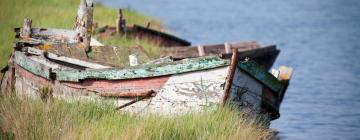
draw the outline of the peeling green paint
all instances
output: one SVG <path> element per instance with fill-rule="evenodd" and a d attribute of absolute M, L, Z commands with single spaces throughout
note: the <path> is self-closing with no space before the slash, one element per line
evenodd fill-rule
<path fill-rule="evenodd" d="M 61 70 L 55 71 L 56 75 L 56 79 L 60 81 L 71 81 L 76 82 L 83 79 L 107 79 L 112 80 L 123 79 L 142 78 L 158 76 L 177 74 L 195 71 L 203 70 L 220 67 L 229 65 L 229 60 L 224 60 L 214 56 L 207 57 L 203 57 L 190 59 L 185 59 L 181 61 L 151 65 L 132 67 L 120 69 L 101 69 L 93 70 L 77 71 Z"/>
<path fill-rule="evenodd" d="M 34 74 L 42 77 L 48 79 L 50 79 L 50 74 L 51 68 L 44 65 L 38 62 L 34 61 L 30 59 L 21 52 L 15 51 L 15 63 Z"/>
<path fill-rule="evenodd" d="M 282 90 L 284 86 L 280 81 L 267 71 L 264 69 L 254 61 L 250 59 L 246 59 L 248 60 L 242 61 L 238 60 L 238 62 L 237 67 L 244 71 L 248 73 L 253 77 L 262 83 L 273 91 L 277 93 L 280 95 Z"/>

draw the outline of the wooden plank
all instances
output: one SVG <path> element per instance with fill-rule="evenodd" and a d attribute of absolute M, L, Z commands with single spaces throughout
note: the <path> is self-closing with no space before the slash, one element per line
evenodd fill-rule
<path fill-rule="evenodd" d="M 256 62 L 250 59 L 243 60 L 239 59 L 238 60 L 237 67 L 242 70 L 244 71 L 259 81 L 273 91 L 279 95 L 282 91 L 284 86 L 280 81 L 267 71 L 256 63 Z"/>
<path fill-rule="evenodd" d="M 231 53 L 231 51 L 232 47 L 230 43 L 226 42 L 224 43 L 225 49 L 225 53 Z"/>
<path fill-rule="evenodd" d="M 45 56 L 46 57 L 49 59 L 54 60 L 56 60 L 69 63 L 84 67 L 94 69 L 100 69 L 111 68 L 110 66 L 106 66 L 94 63 L 84 61 L 77 59 L 72 58 L 63 56 L 59 56 L 52 53 L 46 53 Z"/>
<path fill-rule="evenodd" d="M 197 45 L 192 47 L 164 47 L 160 48 L 160 51 L 161 55 L 166 56 L 171 56 L 175 59 L 180 59 L 197 57 L 200 57 Z M 204 50 L 204 54 L 209 55 L 215 55 L 224 54 L 226 53 L 225 46 L 224 44 L 220 44 L 216 45 L 203 45 Z M 235 43 L 231 44 L 231 48 L 238 48 L 239 51 L 244 51 L 253 49 L 257 48 L 261 48 L 260 47 L 256 42 L 242 42 L 238 43 Z"/>
<path fill-rule="evenodd" d="M 91 79 L 87 79 L 83 80 L 80 82 L 62 82 L 62 84 L 68 87 L 74 88 L 77 89 L 82 89 L 95 92 L 99 94 L 104 94 L 115 95 L 115 94 L 119 96 L 123 95 L 123 97 L 125 93 L 142 93 L 151 90 L 157 92 L 163 87 L 165 83 L 169 78 L 169 76 L 161 76 L 157 77 L 154 77 L 138 79 L 113 80 Z"/>
<path fill-rule="evenodd" d="M 164 46 L 168 47 L 173 46 L 190 46 L 191 44 L 191 43 L 185 40 L 175 36 L 168 34 L 164 32 L 159 31 L 145 27 L 144 27 L 140 25 L 134 24 L 132 28 L 128 29 L 136 36 L 140 38 L 138 39 L 146 38 L 146 39 L 154 41 L 155 40 L 161 45 L 159 46 Z"/>
<path fill-rule="evenodd" d="M 54 54 L 49 52 L 44 52 L 43 50 L 35 49 L 37 48 L 28 47 L 27 49 L 27 53 L 35 55 L 43 55 L 47 58 L 51 60 L 55 60 L 68 63 L 75 65 L 76 65 L 87 68 L 96 69 L 100 69 L 111 68 L 110 66 L 106 66 L 98 64 L 85 61 L 83 61 L 78 59 L 62 56 Z"/>
<path fill-rule="evenodd" d="M 198 55 L 200 56 L 204 56 L 205 54 L 204 47 L 202 45 L 198 45 L 197 47 L 198 51 Z"/>
<path fill-rule="evenodd" d="M 50 79 L 51 68 L 35 61 L 31 59 L 29 59 L 26 55 L 21 52 L 17 51 L 15 51 L 15 60 L 14 62 L 23 68 L 38 76 L 48 79 Z"/>
<path fill-rule="evenodd" d="M 75 71 L 65 71 L 67 70 L 56 71 L 57 80 L 62 81 L 72 81 L 76 82 L 83 79 L 93 78 L 94 79 L 107 79 L 111 80 L 120 79 L 124 79 L 141 78 L 168 75 L 183 73 L 187 72 L 198 71 L 209 69 L 226 66 L 229 64 L 229 60 L 224 60 L 217 57 L 212 56 L 208 57 L 204 57 L 192 59 L 185 59 L 181 61 L 174 62 L 166 64 L 150 65 L 135 67 L 120 69 L 111 69 L 97 70 Z"/>
<path fill-rule="evenodd" d="M 272 46 L 269 46 L 253 49 L 245 51 L 239 51 L 239 59 L 244 59 L 247 57 L 251 58 L 261 66 L 267 70 L 270 70 L 277 57 L 280 52 L 281 51 L 277 50 L 275 45 L 270 45 Z M 230 59 L 232 55 L 232 53 L 227 53 L 229 54 L 223 54 L 222 53 L 221 58 L 226 59 Z"/>

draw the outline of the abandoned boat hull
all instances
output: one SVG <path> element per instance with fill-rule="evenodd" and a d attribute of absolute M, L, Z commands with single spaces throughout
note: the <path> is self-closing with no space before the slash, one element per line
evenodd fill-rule
<path fill-rule="evenodd" d="M 43 91 L 44 88 L 49 88 L 45 94 L 61 97 L 68 99 L 74 99 L 112 97 L 121 110 L 128 112 L 139 114 L 144 113 L 158 113 L 166 115 L 179 114 L 186 112 L 203 110 L 205 108 L 214 107 L 222 103 L 224 105 L 229 104 L 234 106 L 241 105 L 236 108 L 242 109 L 243 104 L 248 103 L 255 105 L 262 104 L 253 108 L 257 114 L 264 114 L 272 119 L 276 119 L 276 117 L 270 117 L 272 112 L 266 109 L 274 106 L 277 110 L 283 96 L 283 90 L 277 89 L 284 89 L 284 85 L 271 75 L 261 66 L 252 61 L 240 61 L 238 50 L 233 49 L 231 61 L 228 59 L 223 59 L 218 56 L 206 56 L 159 63 L 152 63 L 130 67 L 118 68 L 103 65 L 92 61 L 88 61 L 86 54 L 82 59 L 71 57 L 71 54 L 66 54 L 67 49 L 77 49 L 77 52 L 85 51 L 81 42 L 70 44 L 65 43 L 72 39 L 72 35 L 40 29 L 41 30 L 29 30 L 33 32 L 28 37 L 22 37 L 21 32 L 19 40 L 15 44 L 13 53 L 9 61 L 8 68 L 2 81 L 2 90 L 9 87 L 14 87 L 16 93 L 36 96 Z M 253 100 L 244 96 L 236 90 L 233 91 L 235 85 L 234 81 L 244 81 L 250 85 L 242 85 L 255 91 L 259 91 L 255 94 L 263 97 L 268 97 L 275 101 L 271 105 L 263 104 L 265 98 L 258 98 L 258 100 Z M 273 92 L 266 92 L 263 87 L 269 88 Z M 258 83 L 254 82 L 247 82 L 254 78 Z M 244 75 L 237 76 L 237 71 Z M 226 47 L 226 52 L 229 53 L 229 47 Z M 260 83 L 264 87 L 255 86 Z M 237 67 L 242 70 L 235 71 Z M 265 80 L 260 78 L 265 75 Z M 69 56 L 64 57 L 64 53 Z M 69 34 L 74 32 L 67 31 Z M 273 82 L 269 83 L 270 78 Z"/>
<path fill-rule="evenodd" d="M 23 94 L 27 95 L 38 96 L 38 90 L 43 87 L 50 87 L 53 91 L 53 96 L 67 99 L 70 98 L 75 99 L 92 98 L 115 97 L 110 99 L 115 99 L 116 105 L 121 106 L 137 98 L 145 95 L 146 91 L 154 90 L 156 95 L 153 97 L 139 101 L 120 110 L 136 114 L 149 113 L 157 113 L 165 115 L 174 115 L 194 111 L 202 111 L 204 108 L 215 107 L 220 104 L 223 94 L 223 85 L 225 80 L 228 67 L 221 67 L 219 68 L 182 74 L 141 79 L 119 80 L 85 80 L 80 83 L 52 81 L 38 76 L 28 71 L 17 65 L 15 69 L 15 90 L 17 94 Z"/>
<path fill-rule="evenodd" d="M 237 67 L 234 74 L 229 74 L 229 67 L 227 62 L 212 68 L 180 73 L 146 77 L 142 78 L 108 79 L 92 77 L 82 77 L 82 79 L 65 78 L 61 78 L 56 75 L 57 70 L 51 70 L 56 66 L 47 64 L 43 61 L 36 61 L 38 58 L 25 55 L 21 52 L 15 51 L 13 64 L 15 72 L 14 75 L 15 79 L 14 86 L 17 94 L 21 94 L 37 96 L 40 89 L 44 87 L 52 88 L 53 96 L 58 97 L 76 99 L 92 98 L 113 97 L 117 105 L 121 106 L 146 95 L 150 91 L 156 93 L 150 97 L 140 100 L 121 109 L 123 111 L 136 114 L 149 113 L 157 113 L 167 115 L 181 114 L 186 112 L 199 111 L 203 110 L 204 108 L 215 107 L 222 103 L 224 99 L 224 85 L 230 75 L 233 82 L 229 91 L 230 95 L 227 102 L 233 105 L 237 105 L 241 111 L 246 112 L 243 108 L 248 107 L 243 103 L 251 104 L 253 112 L 267 116 L 271 119 L 276 119 L 278 116 L 278 108 L 281 102 L 279 91 L 274 93 L 269 89 L 269 85 L 264 85 L 264 82 L 259 81 L 244 70 Z M 247 87 L 245 93 L 241 87 Z M 262 68 L 258 64 L 256 69 Z M 263 104 L 268 102 L 269 100 L 271 104 Z M 283 88 L 283 84 L 278 86 Z M 106 69 L 101 70 L 106 72 Z"/>

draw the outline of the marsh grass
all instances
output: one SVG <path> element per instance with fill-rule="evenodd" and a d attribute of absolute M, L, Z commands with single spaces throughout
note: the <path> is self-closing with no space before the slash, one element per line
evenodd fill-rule
<path fill-rule="evenodd" d="M 237 113 L 228 109 L 221 109 L 210 111 L 205 111 L 198 113 L 189 113 L 178 116 L 161 116 L 152 114 L 141 116 L 136 116 L 117 112 L 114 110 L 115 106 L 109 102 L 89 101 L 77 101 L 69 102 L 55 98 L 52 102 L 45 102 L 39 98 L 9 95 L 5 95 L 0 97 L 0 139 L 96 139 L 128 139 L 132 140 L 145 139 L 226 139 L 238 139 L 242 140 L 263 139 L 267 139 L 271 137 L 269 131 L 261 126 L 261 121 L 257 120 L 250 120 L 246 119 Z"/>

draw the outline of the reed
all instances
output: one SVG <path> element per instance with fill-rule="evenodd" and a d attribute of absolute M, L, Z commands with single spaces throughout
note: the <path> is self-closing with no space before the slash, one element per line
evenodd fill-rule
<path fill-rule="evenodd" d="M 189 113 L 178 116 L 161 116 L 154 114 L 150 114 L 141 116 L 137 116 L 124 113 L 120 113 L 114 110 L 115 106 L 112 103 L 103 101 L 67 101 L 59 99 L 55 99 L 50 102 L 46 102 L 39 97 L 32 97 L 22 96 L 6 95 L 0 97 L 0 139 L 95 139 L 131 139 L 135 140 L 142 139 L 222 139 L 252 140 L 270 138 L 271 134 L 266 128 L 261 127 L 261 120 L 250 120 L 245 118 L 240 114 L 229 109 L 220 109 L 195 113 Z"/>

